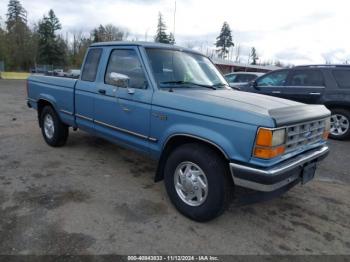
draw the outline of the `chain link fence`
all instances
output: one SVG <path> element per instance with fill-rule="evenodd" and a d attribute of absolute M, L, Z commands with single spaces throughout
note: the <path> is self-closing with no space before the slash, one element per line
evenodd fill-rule
<path fill-rule="evenodd" d="M 31 73 L 37 73 L 48 74 L 53 73 L 54 67 L 53 65 L 36 65 L 35 67 L 31 69 Z"/>

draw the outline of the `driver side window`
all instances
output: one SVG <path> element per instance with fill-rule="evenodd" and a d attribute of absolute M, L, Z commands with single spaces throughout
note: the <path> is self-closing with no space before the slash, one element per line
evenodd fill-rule
<path fill-rule="evenodd" d="M 120 74 L 127 76 L 130 80 L 129 81 L 129 87 L 137 89 L 147 89 L 147 81 L 144 74 L 141 64 L 137 55 L 136 51 L 131 49 L 117 49 L 112 51 L 108 64 L 107 69 L 105 76 L 105 83 L 108 84 L 113 85 L 113 81 L 110 78 L 110 73 L 114 72 Z"/>
<path fill-rule="evenodd" d="M 284 86 L 286 82 L 288 74 L 288 71 L 286 70 L 283 70 L 279 71 L 273 72 L 257 80 L 257 85 L 260 87 L 262 87 L 267 86 L 265 87 L 272 86 Z"/>

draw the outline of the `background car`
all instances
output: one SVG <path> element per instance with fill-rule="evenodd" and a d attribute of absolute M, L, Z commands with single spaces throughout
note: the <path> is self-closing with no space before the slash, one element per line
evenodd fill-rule
<path fill-rule="evenodd" d="M 323 104 L 332 111 L 330 137 L 334 139 L 344 140 L 350 138 L 350 65 L 306 65 L 304 66 L 298 66 L 293 68 L 274 71 L 258 78 L 245 87 L 243 91 L 259 93 L 288 99 L 310 104 Z"/>
<path fill-rule="evenodd" d="M 75 78 L 79 78 L 81 72 L 80 69 L 72 69 L 68 70 L 65 74 L 66 77 Z"/>
<path fill-rule="evenodd" d="M 231 87 L 235 89 L 239 89 L 244 86 L 248 84 L 250 82 L 263 75 L 264 75 L 264 73 L 252 72 L 233 72 L 235 73 L 226 74 L 225 77 L 230 86 Z"/>
<path fill-rule="evenodd" d="M 53 75 L 56 76 L 60 76 L 60 77 L 64 76 L 64 70 L 62 69 L 54 69 L 53 71 Z"/>

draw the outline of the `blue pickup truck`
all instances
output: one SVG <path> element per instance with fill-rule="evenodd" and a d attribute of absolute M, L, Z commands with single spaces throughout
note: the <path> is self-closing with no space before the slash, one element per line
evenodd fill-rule
<path fill-rule="evenodd" d="M 108 42 L 92 44 L 87 52 L 79 79 L 74 79 L 33 75 L 29 77 L 27 86 L 28 98 L 27 103 L 29 107 L 37 110 L 39 125 L 46 143 L 54 147 L 63 146 L 68 138 L 69 128 L 75 130 L 80 129 L 118 144 L 144 153 L 158 160 L 158 166 L 154 181 L 164 180 L 166 189 L 171 201 L 181 213 L 197 221 L 207 221 L 219 215 L 225 210 L 234 194 L 234 187 L 242 187 L 252 190 L 264 192 L 274 192 L 287 190 L 299 183 L 304 184 L 314 177 L 317 162 L 323 159 L 329 152 L 326 142 L 330 126 L 330 113 L 323 105 L 309 105 L 278 98 L 232 90 L 209 58 L 195 51 L 170 45 L 138 42 Z"/>

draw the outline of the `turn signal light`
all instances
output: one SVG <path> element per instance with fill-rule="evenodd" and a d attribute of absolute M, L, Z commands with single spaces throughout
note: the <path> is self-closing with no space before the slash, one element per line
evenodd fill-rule
<path fill-rule="evenodd" d="M 330 132 L 330 128 L 331 126 L 330 122 L 330 118 L 327 118 L 325 121 L 325 129 L 323 135 L 323 139 L 326 140 L 327 140 Z"/>
<path fill-rule="evenodd" d="M 272 148 L 256 147 L 254 151 L 254 156 L 258 158 L 266 159 L 270 159 L 282 154 L 285 152 L 285 146 L 277 146 L 279 147 Z"/>
<path fill-rule="evenodd" d="M 323 139 L 326 140 L 327 140 L 329 135 L 329 131 L 325 131 L 323 134 Z"/>

